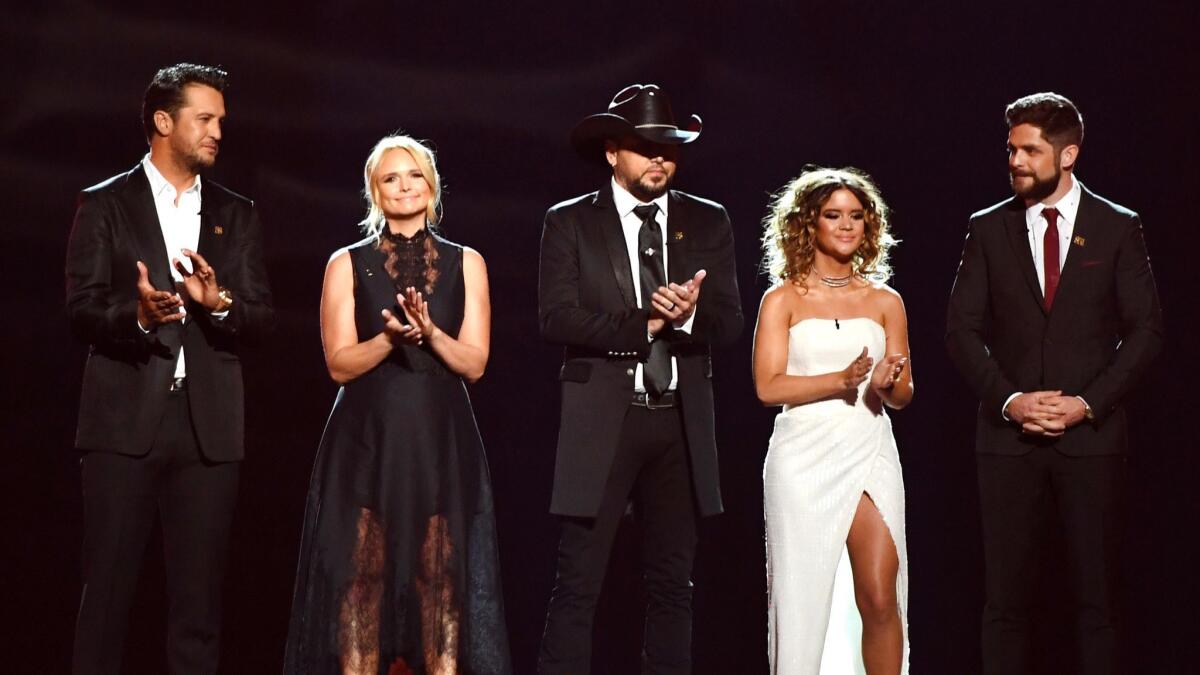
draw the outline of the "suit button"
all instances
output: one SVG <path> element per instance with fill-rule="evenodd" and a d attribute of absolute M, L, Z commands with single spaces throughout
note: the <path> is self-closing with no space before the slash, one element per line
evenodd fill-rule
<path fill-rule="evenodd" d="M 625 371 L 627 375 L 632 376 L 635 374 L 635 370 L 633 368 L 629 368 Z"/>

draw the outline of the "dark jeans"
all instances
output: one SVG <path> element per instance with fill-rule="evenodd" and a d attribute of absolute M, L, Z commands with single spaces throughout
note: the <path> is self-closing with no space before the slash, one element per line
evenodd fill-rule
<path fill-rule="evenodd" d="M 1046 552 L 1055 549 L 1047 545 L 1046 533 L 1061 530 L 1063 535 L 1064 565 L 1073 596 L 1079 673 L 1087 675 L 1108 675 L 1119 672 L 1118 633 L 1119 623 L 1118 590 L 1119 540 L 1121 531 L 1125 456 L 1069 457 L 1050 447 L 1041 447 L 1021 456 L 978 455 L 977 460 L 986 569 L 986 602 L 982 620 L 982 653 L 984 675 L 1024 675 L 1035 671 L 1030 641 L 1038 618 L 1034 614 L 1036 584 Z"/>
<path fill-rule="evenodd" d="M 155 516 L 161 518 L 169 608 L 166 653 L 171 674 L 216 673 L 219 662 L 221 588 L 226 564 L 228 536 L 237 492 L 239 463 L 211 463 L 201 457 L 191 420 L 186 392 L 173 392 L 150 452 L 142 458 L 105 452 L 87 452 L 81 461 L 84 511 L 83 592 L 77 622 L 73 656 L 74 674 L 119 674 L 130 609 Z"/>
<path fill-rule="evenodd" d="M 590 672 L 593 618 L 614 537 L 631 495 L 640 521 L 647 602 L 644 635 L 643 668 L 644 673 L 689 673 L 691 668 L 691 575 L 696 543 L 697 515 L 682 422 L 678 408 L 652 410 L 631 406 L 623 423 L 619 443 L 599 511 L 594 519 L 563 518 L 556 575 L 537 666 L 540 673 L 583 675 Z"/>

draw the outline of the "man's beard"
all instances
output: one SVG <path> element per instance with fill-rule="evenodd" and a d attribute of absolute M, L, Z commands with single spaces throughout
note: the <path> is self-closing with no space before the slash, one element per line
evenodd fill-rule
<path fill-rule="evenodd" d="M 637 193 L 634 195 L 644 202 L 648 202 L 659 197 L 666 192 L 670 184 L 671 180 L 669 176 L 664 179 L 661 183 L 656 185 L 651 183 L 644 175 L 635 182 L 633 186 Z"/>
<path fill-rule="evenodd" d="M 1023 177 L 1032 178 L 1032 182 L 1027 188 L 1018 188 L 1016 182 L 1017 175 L 1010 173 L 1010 182 L 1016 195 L 1023 199 L 1036 202 L 1044 199 L 1054 193 L 1058 186 L 1061 178 L 1062 170 L 1056 167 L 1053 177 L 1048 180 L 1040 179 L 1036 174 L 1019 176 Z"/>
<path fill-rule="evenodd" d="M 192 173 L 201 173 L 203 170 L 211 168 L 215 163 L 215 158 L 210 159 L 206 155 L 202 155 L 198 152 L 189 153 L 182 158 L 185 164 Z"/>
<path fill-rule="evenodd" d="M 206 153 L 203 153 L 201 148 L 198 146 L 194 148 L 185 148 L 173 147 L 172 150 L 178 164 L 186 168 L 191 172 L 197 174 L 202 173 L 204 170 L 209 169 L 215 164 L 215 156 L 210 156 Z"/>

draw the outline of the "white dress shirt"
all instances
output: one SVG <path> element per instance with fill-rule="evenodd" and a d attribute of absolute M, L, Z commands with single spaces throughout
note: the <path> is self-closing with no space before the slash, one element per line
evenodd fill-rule
<path fill-rule="evenodd" d="M 1067 256 L 1072 238 L 1081 196 L 1081 185 L 1071 174 L 1071 189 L 1053 205 L 1047 205 L 1039 202 L 1027 208 L 1025 214 L 1028 238 L 1040 287 L 1045 293 L 1044 238 L 1049 224 L 1043 213 L 1044 209 L 1052 207 L 1058 210 L 1057 224 L 1059 243 L 1059 254 L 1058 267 L 1061 272 Z"/>
<path fill-rule="evenodd" d="M 638 235 L 643 220 L 633 211 L 636 207 L 644 204 L 616 182 L 614 177 L 611 181 L 615 207 L 620 218 L 627 249 L 635 294 L 640 307 L 647 308 L 651 305 L 648 300 L 643 304 L 640 280 L 640 270 L 638 244 Z M 659 226 L 663 244 L 663 261 L 664 271 L 669 270 L 668 250 L 666 229 L 668 205 L 669 200 L 666 191 L 650 203 L 658 206 L 656 221 Z M 643 365 L 640 361 L 636 367 L 634 383 L 635 391 L 644 393 Z M 676 358 L 671 356 L 671 380 L 667 390 L 672 391 L 677 388 L 678 373 Z M 695 316 L 694 310 L 692 314 L 685 322 L 671 324 L 674 328 L 690 334 Z M 668 282 L 682 283 L 668 278 Z"/>
<path fill-rule="evenodd" d="M 183 277 L 175 267 L 172 259 L 178 258 L 186 269 L 191 270 L 191 261 L 181 251 L 185 248 L 193 251 L 197 250 L 201 221 L 200 213 L 201 203 L 201 177 L 197 175 L 193 184 L 180 194 L 153 164 L 148 153 L 141 162 L 150 185 L 166 250 L 168 267 L 177 286 L 183 281 Z M 174 378 L 186 377 L 186 367 L 184 351 L 181 345 L 176 364 Z M 186 312 L 182 305 L 178 311 Z"/>

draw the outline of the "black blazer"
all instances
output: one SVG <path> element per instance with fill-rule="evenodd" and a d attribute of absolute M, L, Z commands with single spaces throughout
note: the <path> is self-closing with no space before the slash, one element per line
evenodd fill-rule
<path fill-rule="evenodd" d="M 560 515 L 591 517 L 597 513 L 615 452 L 622 422 L 631 401 L 636 363 L 649 357 L 646 326 L 650 311 L 638 308 L 628 253 L 610 184 L 601 190 L 556 205 L 547 212 L 541 243 L 539 306 L 541 332 L 546 341 L 566 346 L 561 373 L 562 403 L 551 511 Z M 701 269 L 707 270 L 690 335 L 668 328 L 671 351 L 677 360 L 679 392 L 698 509 L 703 516 L 722 512 L 715 440 L 710 345 L 730 344 L 744 326 L 735 272 L 734 241 L 728 215 L 720 204 L 672 190 L 667 211 L 668 280 L 682 283 Z"/>
<path fill-rule="evenodd" d="M 145 335 L 136 324 L 138 259 L 146 263 L 151 284 L 160 291 L 174 288 L 165 245 L 147 177 L 141 165 L 85 190 L 80 195 L 66 255 L 66 303 L 72 333 L 91 346 L 83 376 L 76 448 L 142 456 L 149 451 L 162 416 L 180 345 L 186 350 L 189 399 L 194 426 L 203 455 L 212 461 L 231 461 L 243 458 L 243 390 L 239 347 L 262 336 L 275 322 L 262 254 L 261 229 L 252 202 L 207 179 L 203 182 L 201 224 L 198 251 L 216 271 L 219 283 L 230 289 L 235 301 L 224 321 L 213 320 L 207 311 L 189 309 L 186 323 L 171 323 Z"/>
<path fill-rule="evenodd" d="M 961 263 L 951 294 L 947 322 L 946 342 L 951 360 L 981 400 L 977 429 L 976 451 L 993 454 L 1022 454 L 1039 445 L 1052 445 L 1067 455 L 1096 455 L 1124 453 L 1127 443 L 1126 421 L 1120 400 L 1161 349 L 1163 338 L 1162 315 L 1138 215 L 1098 196 L 1083 187 L 1072 238 L 1051 312 L 1046 312 L 1028 241 L 1024 204 L 1014 198 L 972 215 Z M 1023 435 L 1017 425 L 1002 418 L 1002 405 L 1012 393 L 1060 389 L 1067 395 L 1081 395 L 1093 409 L 1096 421 L 1081 423 L 1056 440 Z"/>

